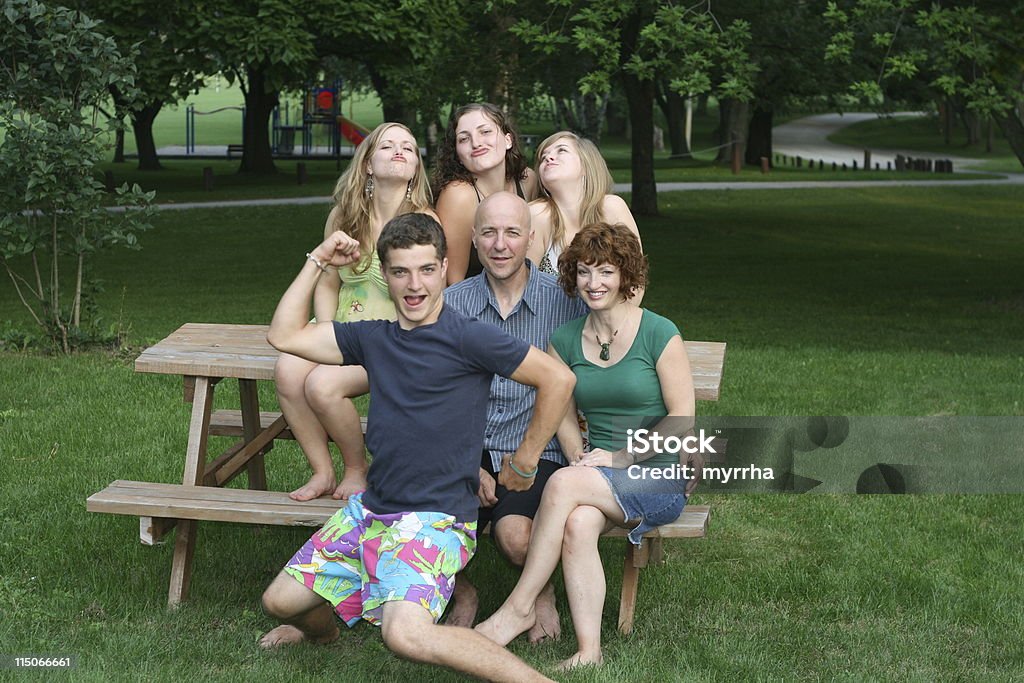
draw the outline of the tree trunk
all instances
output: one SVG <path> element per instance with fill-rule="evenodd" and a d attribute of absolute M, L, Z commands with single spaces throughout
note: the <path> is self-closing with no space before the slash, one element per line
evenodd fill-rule
<path fill-rule="evenodd" d="M 611 136 L 626 136 L 627 121 L 626 112 L 623 112 L 616 104 L 617 100 L 610 98 L 605 110 L 606 128 L 607 133 Z"/>
<path fill-rule="evenodd" d="M 162 101 L 147 102 L 142 108 L 131 111 L 131 118 L 136 144 L 138 160 L 138 169 L 144 171 L 153 171 L 162 169 L 156 149 L 152 128 L 154 120 L 162 107 Z"/>
<path fill-rule="evenodd" d="M 654 171 L 654 101 L 655 89 L 653 80 L 641 80 L 624 69 L 620 75 L 628 104 L 631 127 L 631 163 L 632 179 L 631 210 L 635 216 L 658 216 L 657 189 Z M 622 27 L 619 63 L 626 64 L 636 52 L 641 28 L 647 24 L 651 14 L 645 7 L 635 8 L 625 19 Z"/>
<path fill-rule="evenodd" d="M 725 163 L 730 163 L 732 158 L 732 149 L 734 145 L 744 146 L 746 139 L 748 121 L 749 103 L 731 99 L 724 99 L 719 101 L 719 116 L 718 143 L 720 147 L 716 156 L 716 162 Z"/>
<path fill-rule="evenodd" d="M 573 102 L 576 113 L 576 119 L 579 125 L 578 131 L 585 137 L 590 140 L 596 145 L 600 144 L 603 121 L 608 101 L 608 95 L 582 94 L 578 93 L 573 97 Z"/>
<path fill-rule="evenodd" d="M 272 174 L 277 172 L 273 159 L 269 126 L 269 122 L 272 111 L 278 104 L 278 92 L 266 92 L 266 75 L 260 67 L 251 65 L 246 67 L 246 86 L 243 90 L 245 101 L 245 113 L 243 123 L 243 150 L 239 173 Z"/>
<path fill-rule="evenodd" d="M 996 116 L 996 120 L 1014 153 L 1024 167 L 1024 124 L 1017 110 L 1012 110 L 1006 114 Z"/>
<path fill-rule="evenodd" d="M 753 165 L 760 165 L 760 160 L 763 156 L 768 159 L 770 165 L 772 158 L 772 131 L 773 109 L 771 104 L 766 103 L 755 106 L 749 124 L 746 145 L 745 163 Z"/>
<path fill-rule="evenodd" d="M 622 79 L 628 102 L 632 136 L 631 143 L 632 157 L 631 161 L 632 181 L 631 209 L 634 215 L 651 216 L 658 215 L 656 182 L 654 171 L 654 87 L 652 81 L 642 81 L 629 74 L 623 74 Z"/>
<path fill-rule="evenodd" d="M 393 91 L 395 90 L 383 75 L 376 68 L 366 65 L 371 82 L 381 101 L 384 121 L 402 123 L 412 130 L 416 130 L 417 122 L 416 112 L 398 95 Z"/>
<path fill-rule="evenodd" d="M 124 150 L 124 142 L 125 140 L 124 129 L 119 127 L 115 132 L 115 141 L 114 154 L 112 162 L 115 163 L 125 163 Z"/>
<path fill-rule="evenodd" d="M 665 118 L 667 126 L 671 151 L 671 158 L 687 158 L 691 157 L 691 151 L 687 143 L 685 133 L 685 101 L 683 97 L 671 90 L 667 83 L 661 82 L 658 86 L 657 102 Z"/>

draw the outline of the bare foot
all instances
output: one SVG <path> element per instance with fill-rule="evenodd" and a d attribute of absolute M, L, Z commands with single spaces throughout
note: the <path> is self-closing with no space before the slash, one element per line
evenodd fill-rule
<path fill-rule="evenodd" d="M 560 671 L 568 671 L 577 667 L 584 666 L 599 666 L 603 664 L 603 653 L 599 650 L 596 654 L 590 655 L 578 652 L 569 658 L 563 661 L 557 665 L 556 669 Z"/>
<path fill-rule="evenodd" d="M 476 589 L 464 576 L 459 575 L 456 579 L 452 600 L 452 605 L 445 623 L 450 626 L 472 628 L 475 620 L 478 608 L 478 598 Z"/>
<path fill-rule="evenodd" d="M 317 638 L 308 638 L 301 630 L 294 626 L 285 624 L 272 629 L 262 636 L 259 642 L 260 648 L 271 649 L 286 645 L 294 644 L 305 640 L 317 644 L 324 644 L 335 641 L 340 634 L 339 629 L 335 626 L 332 632 Z"/>
<path fill-rule="evenodd" d="M 331 474 L 313 474 L 307 483 L 303 486 L 289 494 L 290 498 L 297 501 L 309 501 L 334 491 L 336 486 L 336 480 L 332 472 Z"/>
<path fill-rule="evenodd" d="M 342 499 L 346 500 L 351 496 L 367 489 L 368 485 L 365 470 L 346 470 L 341 482 L 335 489 L 332 494 L 332 498 L 341 500 Z"/>
<path fill-rule="evenodd" d="M 535 607 L 537 617 L 536 622 L 528 631 L 528 641 L 535 646 L 549 639 L 558 640 L 561 636 L 559 615 L 557 611 L 553 585 L 548 583 L 538 597 Z"/>
<path fill-rule="evenodd" d="M 517 613 L 507 600 L 491 617 L 475 627 L 478 632 L 500 645 L 505 646 L 520 634 L 532 628 L 537 620 L 536 606 L 531 605 L 528 613 Z"/>

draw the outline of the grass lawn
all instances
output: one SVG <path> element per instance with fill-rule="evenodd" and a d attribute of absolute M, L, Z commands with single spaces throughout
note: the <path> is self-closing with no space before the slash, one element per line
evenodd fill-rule
<path fill-rule="evenodd" d="M 387 653 L 376 630 L 362 623 L 329 647 L 300 646 L 277 653 L 260 652 L 254 642 L 273 623 L 259 611 L 259 594 L 310 531 L 202 523 L 190 603 L 173 614 L 164 610 L 172 546 L 140 547 L 136 519 L 84 513 L 84 498 L 118 478 L 173 482 L 180 480 L 189 411 L 176 378 L 133 374 L 131 361 L 140 349 L 188 321 L 263 323 L 321 231 L 326 207 L 261 207 L 161 213 L 139 252 L 106 255 L 97 266 L 108 287 L 101 304 L 109 320 L 120 313 L 131 326 L 131 348 L 118 353 L 86 353 L 68 359 L 0 351 L 0 511 L 8 521 L 0 532 L 0 650 L 6 654 L 77 655 L 79 679 L 230 680 L 267 681 L 337 677 L 341 680 L 462 680 L 452 674 L 399 660 Z M 675 320 L 687 338 L 729 342 L 721 401 L 698 405 L 699 412 L 727 415 L 1024 415 L 1024 237 L 1019 230 L 1020 187 L 900 188 L 799 191 L 667 193 L 661 196 L 662 217 L 639 221 L 653 269 L 645 305 Z M 614 629 L 623 550 L 619 542 L 602 544 L 609 587 L 604 618 L 605 668 L 572 674 L 572 681 L 843 680 L 1019 680 L 1024 674 L 1024 571 L 1024 496 L 714 495 L 698 492 L 692 502 L 714 507 L 708 539 L 667 544 L 668 563 L 643 572 L 635 634 L 623 638 Z M 516 580 L 487 540 L 467 572 L 483 587 L 482 613 L 493 611 Z M 299 485 L 308 472 L 294 443 L 281 443 L 268 458 L 268 479 L 276 490 Z M 574 652 L 574 635 L 566 613 L 561 642 L 535 648 L 517 641 L 512 650 L 543 669 Z M 0 319 L 26 324 L 7 280 L 0 284 Z M 261 386 L 262 408 L 273 408 L 273 388 Z M 227 408 L 234 383 L 226 379 L 218 400 Z"/>
<path fill-rule="evenodd" d="M 911 150 L 979 159 L 984 162 L 974 168 L 990 172 L 1003 173 L 1024 173 L 1024 169 L 997 126 L 992 152 L 987 152 L 985 142 L 969 145 L 962 126 L 955 126 L 950 144 L 945 143 L 939 122 L 936 117 L 908 117 L 904 116 L 864 121 L 846 127 L 828 137 L 830 141 L 840 144 L 866 148 Z"/>

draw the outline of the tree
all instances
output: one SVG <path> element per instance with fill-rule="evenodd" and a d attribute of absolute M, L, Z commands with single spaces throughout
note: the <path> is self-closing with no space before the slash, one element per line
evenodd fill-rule
<path fill-rule="evenodd" d="M 102 23 L 99 29 L 113 38 L 122 54 L 133 49 L 137 77 L 132 95 L 115 86 L 111 88 L 111 94 L 119 108 L 128 110 L 135 138 L 139 170 L 157 170 L 161 168 L 152 129 L 154 121 L 164 104 L 182 99 L 200 84 L 199 74 L 210 64 L 195 36 L 189 29 L 195 27 L 189 20 L 194 10 L 192 3 L 181 0 L 165 0 L 157 4 L 146 0 L 79 0 L 77 7 Z"/>
<path fill-rule="evenodd" d="M 517 32 L 538 49 L 548 53 L 565 50 L 586 54 L 592 58 L 593 68 L 577 81 L 580 93 L 609 93 L 613 78 L 621 83 L 627 100 L 632 131 L 632 211 L 639 215 L 657 215 L 657 195 L 654 174 L 653 117 L 656 81 L 665 79 L 674 93 L 695 95 L 713 90 L 720 96 L 746 100 L 751 96 L 750 84 L 755 70 L 744 51 L 750 33 L 745 22 L 735 21 L 722 28 L 710 10 L 710 1 L 684 7 L 646 0 L 598 0 L 584 3 L 558 3 L 568 8 L 563 12 L 551 11 L 543 24 L 524 20 L 516 26 Z"/>
<path fill-rule="evenodd" d="M 940 97 L 962 102 L 965 109 L 981 120 L 991 118 L 997 122 L 1018 159 L 1024 164 L 1024 48 L 1018 39 L 1024 32 L 1024 0 L 995 0 L 950 4 L 921 0 L 853 0 L 843 3 L 829 2 L 825 14 L 834 32 L 826 49 L 826 58 L 842 64 L 850 63 L 857 48 L 872 56 L 877 77 L 857 80 L 849 88 L 858 98 L 875 106 L 882 106 L 892 89 L 906 82 L 924 81 Z"/>
<path fill-rule="evenodd" d="M 275 173 L 269 130 L 270 117 L 279 100 L 279 93 L 287 86 L 302 85 L 310 76 L 315 64 L 316 21 L 310 21 L 309 10 L 305 5 L 284 0 L 206 0 L 194 3 L 190 21 L 195 25 L 187 30 L 208 50 L 217 69 L 225 74 L 230 82 L 237 81 L 242 89 L 245 105 L 243 124 L 243 151 L 239 171 L 253 173 Z"/>
<path fill-rule="evenodd" d="M 117 244 L 137 248 L 137 233 L 149 227 L 145 221 L 147 210 L 112 213 L 103 206 L 103 187 L 93 171 L 104 152 L 100 130 L 89 111 L 107 99 L 112 85 L 129 91 L 134 75 L 130 59 L 120 55 L 112 39 L 99 33 L 97 23 L 77 11 L 44 5 L 36 0 L 3 0 L 0 30 L 0 127 L 5 131 L 0 146 L 0 258 L 23 305 L 48 338 L 64 353 L 98 336 L 99 319 L 88 294 L 99 286 L 89 275 L 90 257 L 97 251 Z M 118 191 L 124 204 L 145 208 L 151 198 L 136 187 Z M 71 264 L 73 287 L 65 287 L 63 268 Z"/>
<path fill-rule="evenodd" d="M 775 113 L 791 101 L 836 93 L 846 88 L 843 79 L 849 73 L 840 74 L 837 66 L 825 62 L 821 57 L 828 38 L 827 32 L 822 30 L 826 0 L 802 0 L 798 2 L 781 2 L 777 0 L 735 0 L 718 5 L 717 14 L 722 21 L 742 20 L 749 24 L 751 37 L 749 51 L 751 60 L 757 64 L 758 70 L 753 82 L 749 114 L 745 111 L 743 120 L 728 120 L 729 114 L 736 114 L 735 107 L 725 106 L 720 109 L 722 130 L 732 127 L 744 130 L 746 163 L 758 165 L 762 157 L 772 159 L 772 133 Z"/>

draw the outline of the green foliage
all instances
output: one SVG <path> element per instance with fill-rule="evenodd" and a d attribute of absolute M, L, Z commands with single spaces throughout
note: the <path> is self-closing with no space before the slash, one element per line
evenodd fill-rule
<path fill-rule="evenodd" d="M 95 336 L 101 322 L 89 298 L 99 285 L 88 274 L 89 263 L 98 251 L 117 246 L 138 248 L 137 233 L 147 228 L 148 204 L 152 197 L 137 186 L 118 189 L 118 203 L 130 209 L 116 214 L 104 209 L 105 190 L 93 171 L 104 151 L 100 139 L 104 131 L 84 112 L 105 100 L 110 86 L 131 90 L 134 75 L 130 62 L 119 54 L 112 40 L 96 31 L 97 23 L 79 13 L 62 8 L 52 8 L 32 0 L 4 0 L 2 20 L 4 52 L 0 56 L 0 125 L 5 133 L 0 145 L 0 258 L 22 303 L 54 346 L 66 353 Z M 65 269 L 70 269 L 70 286 L 64 281 Z"/>
<path fill-rule="evenodd" d="M 849 65 L 856 54 L 877 66 L 876 88 L 857 78 L 850 91 L 861 100 L 877 106 L 882 94 L 915 83 L 923 84 L 940 96 L 956 102 L 982 119 L 992 118 L 999 122 L 1020 160 L 1024 165 L 1024 121 L 1019 114 L 1024 100 L 1024 62 L 1018 38 L 1024 30 L 1024 3 L 1020 0 L 997 0 L 983 4 L 934 3 L 929 0 L 852 0 L 843 4 L 849 11 L 844 11 L 837 2 L 829 2 L 824 15 L 834 35 L 825 50 L 826 60 Z M 858 39 L 865 47 L 857 53 Z"/>

